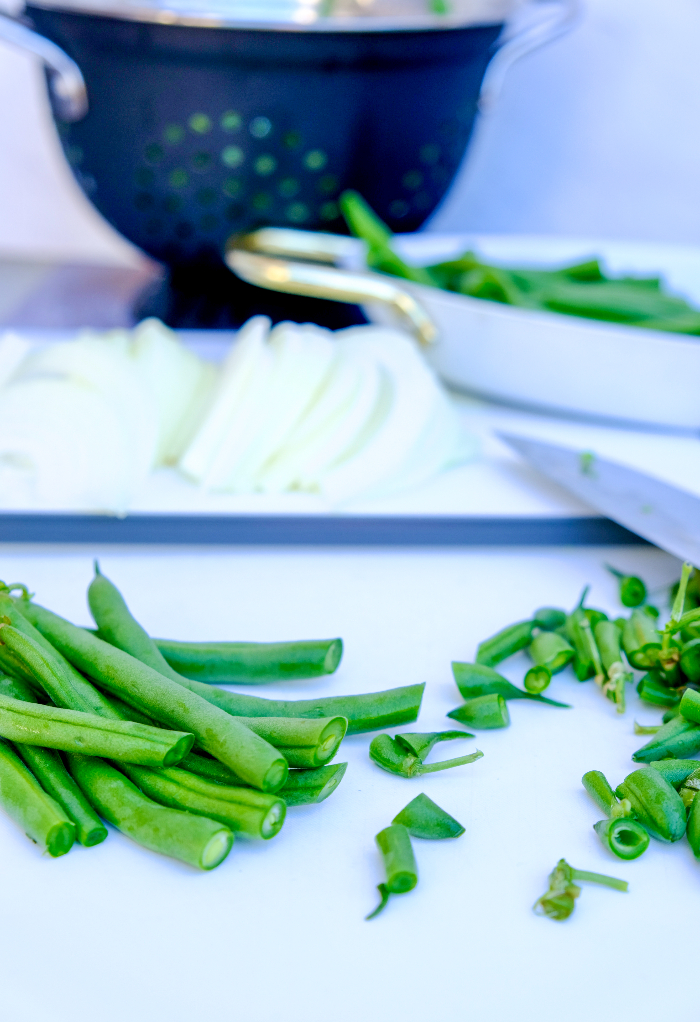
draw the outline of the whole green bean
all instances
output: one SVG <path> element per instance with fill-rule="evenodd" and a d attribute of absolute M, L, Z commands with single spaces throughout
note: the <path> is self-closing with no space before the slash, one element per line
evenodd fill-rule
<path fill-rule="evenodd" d="M 226 825 L 233 833 L 244 833 L 250 836 L 269 840 L 278 833 L 284 822 L 287 804 L 277 795 L 269 795 L 248 787 L 231 787 L 209 781 L 181 769 L 154 770 L 125 763 L 121 769 L 146 796 L 161 804 L 215 820 Z"/>
<path fill-rule="evenodd" d="M 477 649 L 476 662 L 491 668 L 513 654 L 527 647 L 531 643 L 534 624 L 532 620 L 518 622 L 508 626 L 489 638 L 481 642 Z"/>
<path fill-rule="evenodd" d="M 127 777 L 101 759 L 70 754 L 68 759 L 71 772 L 86 796 L 101 816 L 139 844 L 203 870 L 213 869 L 225 859 L 233 844 L 234 836 L 231 830 L 214 820 L 160 805 L 143 795 Z"/>
<path fill-rule="evenodd" d="M 316 768 L 326 763 L 334 757 L 346 733 L 348 723 L 346 717 L 338 717 L 309 719 L 285 717 L 241 717 L 241 722 L 276 748 L 282 753 L 290 766 L 300 768 Z"/>
<path fill-rule="evenodd" d="M 195 643 L 153 640 L 131 614 L 125 601 L 116 586 L 100 573 L 96 562 L 95 576 L 88 589 L 88 600 L 100 637 L 142 661 L 172 680 L 179 681 L 182 676 L 208 684 L 217 683 L 229 684 L 238 683 L 257 684 L 280 680 L 294 680 L 321 676 L 335 671 L 342 656 L 342 639 L 277 643 Z"/>
<path fill-rule="evenodd" d="M 40 683 L 42 688 L 57 706 L 96 714 L 113 719 L 120 719 L 120 714 L 111 704 L 108 698 L 100 692 L 63 657 L 21 611 L 28 604 L 27 600 L 14 600 L 5 593 L 0 593 L 0 619 L 7 618 L 10 624 L 41 647 L 49 670 Z M 38 682 L 31 670 L 23 665 L 8 648 L 0 645 L 0 653 L 11 658 L 24 679 L 35 687 Z"/>
<path fill-rule="evenodd" d="M 77 838 L 83 846 L 90 847 L 106 839 L 107 835 L 106 829 L 66 769 L 58 753 L 52 750 L 16 742 L 14 748 L 25 764 L 44 789 L 63 809 L 76 826 Z M 27 682 L 20 679 L 0 676 L 0 694 L 31 703 L 37 702 L 35 694 Z"/>
<path fill-rule="evenodd" d="M 511 723 L 506 702 L 502 695 L 494 693 L 473 698 L 466 701 L 463 705 L 448 713 L 446 716 L 477 729 L 493 729 L 505 727 Z"/>
<path fill-rule="evenodd" d="M 557 702 L 548 698 L 519 689 L 502 676 L 486 665 L 460 662 L 452 662 L 452 669 L 454 678 L 461 695 L 466 701 L 479 696 L 496 693 L 502 696 L 505 700 L 516 699 L 528 699 L 556 707 L 569 708 L 568 704 Z"/>
<path fill-rule="evenodd" d="M 401 824 L 405 826 L 410 836 L 431 840 L 453 838 L 461 836 L 465 831 L 464 827 L 454 818 L 422 792 L 404 807 L 393 820 L 392 824 Z"/>
<path fill-rule="evenodd" d="M 0 741 L 0 805 L 29 838 L 52 857 L 58 857 L 69 852 L 76 838 L 76 827 L 62 808 L 41 786 L 33 775 L 6 742 Z"/>
<path fill-rule="evenodd" d="M 668 842 L 678 841 L 686 831 L 686 810 L 678 793 L 656 770 L 643 768 L 630 773 L 616 789 L 618 797 L 628 799 L 639 822 L 657 839 Z"/>
<path fill-rule="evenodd" d="M 648 763 L 669 758 L 678 759 L 688 758 L 700 751 L 700 726 L 680 716 L 675 716 L 663 725 L 649 742 L 635 752 L 631 758 L 636 762 Z"/>
<path fill-rule="evenodd" d="M 188 690 L 192 682 L 180 686 L 128 654 L 34 603 L 27 603 L 22 609 L 51 642 L 78 668 L 90 676 L 101 686 L 162 723 L 183 728 L 192 733 L 206 750 L 226 764 L 253 787 L 272 792 L 280 788 L 286 779 L 288 767 L 285 759 L 271 746 L 239 721 Z"/>
<path fill-rule="evenodd" d="M 0 693 L 0 736 L 11 741 L 68 752 L 78 752 L 88 755 L 98 755 L 148 766 L 159 767 L 174 765 L 192 748 L 194 738 L 192 734 L 167 730 L 133 722 L 107 719 L 96 715 L 18 700 Z"/>

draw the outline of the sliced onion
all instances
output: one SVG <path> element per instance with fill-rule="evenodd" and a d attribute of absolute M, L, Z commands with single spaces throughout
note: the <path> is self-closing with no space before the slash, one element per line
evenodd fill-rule
<path fill-rule="evenodd" d="M 6 331 L 0 337 L 0 387 L 4 386 L 13 376 L 33 346 L 28 341 L 12 331 Z"/>

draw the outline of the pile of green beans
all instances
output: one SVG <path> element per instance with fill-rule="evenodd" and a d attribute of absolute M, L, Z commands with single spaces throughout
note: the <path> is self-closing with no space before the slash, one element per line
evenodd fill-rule
<path fill-rule="evenodd" d="M 335 671 L 342 653 L 342 640 L 290 643 L 165 644 L 166 652 L 182 645 L 192 678 L 178 674 L 129 611 L 122 595 L 97 567 L 87 596 L 97 630 L 82 629 L 33 602 L 24 586 L 0 584 L 0 805 L 40 848 L 51 856 L 67 854 L 76 839 L 87 848 L 101 843 L 108 835 L 105 820 L 141 845 L 203 870 L 215 868 L 226 858 L 237 835 L 270 840 L 282 829 L 288 807 L 322 802 L 337 788 L 348 764 L 331 763 L 348 729 L 347 709 L 358 732 L 416 718 L 424 686 L 411 686 L 379 693 L 296 702 L 235 696 L 214 687 L 213 681 L 256 683 L 287 678 L 315 677 Z"/>

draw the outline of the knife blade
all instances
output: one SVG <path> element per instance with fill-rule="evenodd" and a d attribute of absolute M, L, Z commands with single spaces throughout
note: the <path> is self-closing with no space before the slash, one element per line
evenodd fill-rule
<path fill-rule="evenodd" d="M 601 457 L 593 452 L 573 449 L 519 435 L 497 432 L 498 436 L 537 470 L 607 516 L 666 551 L 695 565 L 700 565 L 700 497 L 637 470 Z"/>

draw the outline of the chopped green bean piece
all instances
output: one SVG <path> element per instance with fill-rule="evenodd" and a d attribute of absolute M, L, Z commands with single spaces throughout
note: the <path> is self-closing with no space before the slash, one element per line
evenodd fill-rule
<path fill-rule="evenodd" d="M 596 769 L 583 774 L 582 783 L 586 791 L 595 802 L 598 807 L 609 816 L 614 806 L 618 805 L 618 799 L 604 774 Z"/>
<path fill-rule="evenodd" d="M 656 770 L 671 785 L 678 790 L 694 772 L 700 768 L 700 761 L 693 759 L 666 759 L 650 763 L 650 768 Z"/>
<path fill-rule="evenodd" d="M 295 806 L 321 803 L 332 794 L 340 783 L 347 768 L 347 763 L 338 763 L 311 770 L 290 770 L 287 780 L 278 794 L 285 802 L 287 806 Z"/>
<path fill-rule="evenodd" d="M 64 810 L 41 786 L 37 780 L 6 742 L 0 740 L 0 805 L 29 838 L 52 857 L 58 857 L 69 852 L 76 838 L 76 827 Z"/>
<path fill-rule="evenodd" d="M 567 617 L 566 628 L 567 637 L 575 652 L 573 663 L 574 673 L 579 681 L 585 681 L 595 676 L 599 654 L 595 644 L 591 623 L 583 607 L 578 607 Z"/>
<path fill-rule="evenodd" d="M 661 727 L 649 742 L 633 754 L 632 759 L 636 762 L 648 763 L 658 760 L 670 758 L 687 758 L 700 751 L 700 726 L 680 716 L 676 715 Z"/>
<path fill-rule="evenodd" d="M 492 667 L 517 652 L 527 647 L 531 643 L 534 622 L 530 620 L 515 623 L 503 629 L 494 635 L 480 643 L 477 649 L 476 663 Z"/>
<path fill-rule="evenodd" d="M 688 680 L 695 683 L 700 682 L 700 638 L 696 638 L 684 644 L 681 650 L 680 659 L 680 665 L 681 669 Z"/>
<path fill-rule="evenodd" d="M 658 663 L 662 640 L 661 634 L 656 628 L 654 620 L 644 609 L 635 608 L 623 627 L 622 644 L 627 658 L 632 666 L 638 669 L 647 670 Z"/>
<path fill-rule="evenodd" d="M 618 579 L 620 601 L 625 607 L 634 608 L 641 605 L 645 602 L 647 595 L 647 589 L 643 581 L 639 578 L 635 576 L 625 574 L 607 564 L 607 570 Z"/>
<path fill-rule="evenodd" d="M 533 694 L 539 694 L 547 689 L 552 680 L 552 671 L 546 666 L 543 665 L 539 666 L 534 666 L 527 671 L 523 680 L 523 685 L 525 690 Z"/>
<path fill-rule="evenodd" d="M 415 798 L 393 819 L 392 823 L 404 825 L 412 837 L 427 839 L 443 839 L 460 837 L 466 830 L 461 824 L 422 792 Z"/>
<path fill-rule="evenodd" d="M 700 693 L 693 689 L 687 688 L 684 693 L 680 703 L 679 709 L 681 716 L 687 720 L 696 724 L 700 724 Z"/>
<path fill-rule="evenodd" d="M 548 879 L 549 887 L 547 891 L 533 906 L 534 911 L 557 921 L 563 921 L 571 915 L 575 906 L 575 901 L 579 896 L 582 890 L 573 882 L 577 880 L 596 883 L 624 892 L 628 890 L 627 882 L 599 874 L 574 869 L 564 859 L 560 859 Z"/>
<path fill-rule="evenodd" d="M 635 720 L 633 724 L 633 730 L 635 735 L 652 735 L 658 733 L 662 725 L 642 725 Z"/>
<path fill-rule="evenodd" d="M 700 799 L 695 795 L 690 802 L 687 826 L 687 835 L 690 846 L 696 858 L 700 858 Z"/>
<path fill-rule="evenodd" d="M 199 869 L 208 870 L 215 868 L 226 858 L 233 844 L 234 836 L 231 830 L 217 821 L 160 805 L 143 795 L 127 777 L 101 759 L 70 754 L 68 759 L 71 772 L 86 796 L 101 816 L 136 842 L 151 850 L 170 856 Z"/>
<path fill-rule="evenodd" d="M 424 765 L 423 760 L 429 750 L 418 756 L 406 741 L 400 742 L 399 738 L 406 739 L 406 734 L 392 738 L 387 734 L 380 734 L 374 738 L 370 744 L 369 751 L 370 758 L 383 769 L 402 777 L 410 778 L 471 763 L 482 757 L 483 753 L 479 751 L 466 756 Z M 434 733 L 436 742 L 457 738 L 474 737 L 464 732 L 452 732 Z M 421 740 L 427 736 L 420 735 Z"/>
<path fill-rule="evenodd" d="M 649 835 L 642 825 L 634 820 L 626 818 L 604 819 L 594 824 L 594 828 L 604 846 L 619 858 L 626 860 L 632 860 L 641 856 L 649 846 Z"/>
<path fill-rule="evenodd" d="M 637 691 L 641 699 L 654 705 L 669 707 L 675 707 L 679 705 L 682 693 L 675 689 L 670 688 L 661 681 L 657 671 L 652 671 L 643 676 L 637 686 Z"/>
<path fill-rule="evenodd" d="M 637 818 L 652 835 L 661 841 L 674 842 L 682 838 L 686 828 L 686 815 L 685 808 L 677 792 L 656 770 L 641 768 L 628 775 L 615 791 L 618 797 L 628 799 Z"/>
<path fill-rule="evenodd" d="M 476 697 L 467 701 L 463 705 L 448 713 L 447 716 L 477 729 L 494 729 L 509 726 L 510 718 L 506 702 L 502 695 L 494 693 Z"/>
<path fill-rule="evenodd" d="M 566 621 L 566 613 L 563 609 L 548 607 L 542 607 L 537 610 L 533 616 L 533 622 L 537 628 L 547 631 L 553 631 L 564 626 Z"/>
<path fill-rule="evenodd" d="M 452 662 L 452 669 L 454 678 L 461 695 L 466 700 L 494 693 L 503 696 L 505 700 L 516 699 L 528 699 L 556 707 L 570 708 L 568 704 L 557 702 L 548 698 L 521 690 L 491 668 L 481 664 L 457 662 Z"/>
<path fill-rule="evenodd" d="M 596 675 L 596 680 L 604 694 L 615 703 L 618 712 L 624 712 L 626 694 L 625 685 L 633 680 L 633 675 L 622 662 L 621 639 L 621 632 L 614 623 L 606 620 L 598 622 L 594 628 L 594 639 L 600 655 L 601 663 L 604 673 Z"/>
<path fill-rule="evenodd" d="M 551 675 L 559 673 L 573 660 L 575 654 L 573 648 L 565 637 L 554 631 L 543 631 L 534 637 L 528 649 L 528 654 L 535 665 L 547 667 Z"/>
<path fill-rule="evenodd" d="M 407 893 L 415 887 L 418 880 L 417 867 L 407 828 L 401 824 L 392 824 L 377 834 L 376 841 L 382 856 L 387 877 L 386 884 L 379 885 L 380 904 L 366 919 L 375 918 L 385 907 L 389 899 L 389 895 Z"/>

